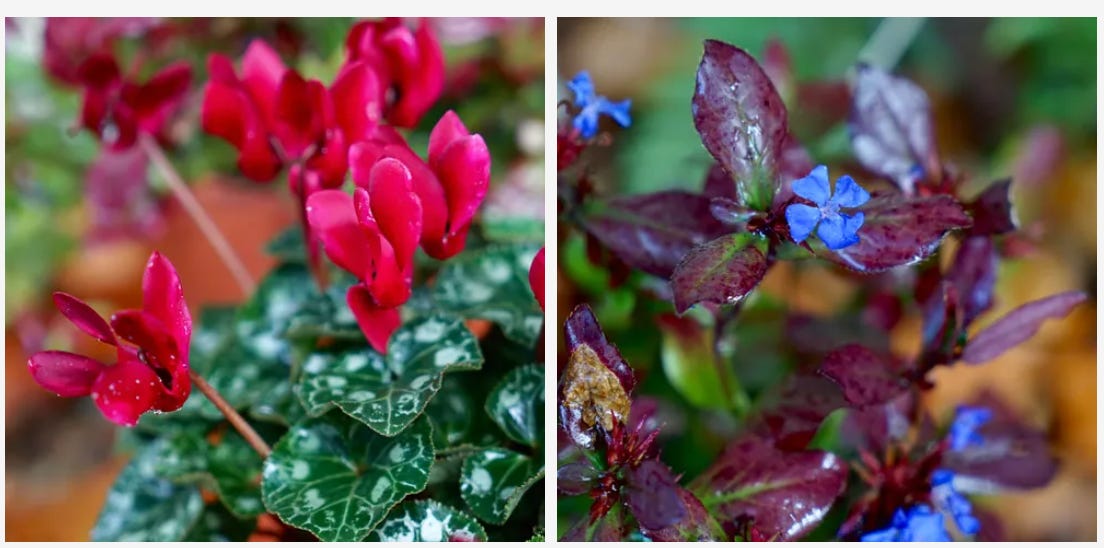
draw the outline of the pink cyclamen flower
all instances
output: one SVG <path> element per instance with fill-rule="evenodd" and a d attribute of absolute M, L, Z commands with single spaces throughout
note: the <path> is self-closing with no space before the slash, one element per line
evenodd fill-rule
<path fill-rule="evenodd" d="M 354 180 L 360 184 L 364 177 L 358 177 L 358 168 L 372 165 L 377 159 L 387 157 L 400 160 L 412 172 L 414 192 L 419 196 L 424 214 L 420 242 L 427 254 L 441 261 L 454 256 L 464 248 L 468 231 L 474 214 L 485 198 L 490 178 L 490 154 L 481 136 L 477 134 L 470 134 L 455 112 L 447 111 L 431 131 L 428 148 L 428 162 L 422 161 L 399 134 L 389 127 L 380 127 L 374 138 L 355 145 L 350 151 L 350 165 Z"/>
<path fill-rule="evenodd" d="M 531 289 L 541 308 L 543 310 L 545 306 L 545 297 L 544 293 L 545 281 L 545 248 L 542 247 L 538 252 L 532 261 L 528 276 Z"/>
<path fill-rule="evenodd" d="M 138 84 L 124 78 L 113 54 L 102 52 L 89 56 L 78 68 L 78 79 L 84 91 L 80 117 L 81 125 L 110 147 L 117 150 L 126 149 L 134 145 L 140 132 L 155 136 L 161 136 L 166 128 L 170 117 L 183 101 L 191 82 L 191 68 L 184 62 L 175 63 L 164 68 L 144 83 Z"/>
<path fill-rule="evenodd" d="M 388 337 L 400 324 L 398 308 L 409 299 L 414 255 L 422 229 L 423 210 L 418 195 L 412 190 L 412 173 L 403 163 L 393 158 L 383 158 L 369 166 L 362 163 L 366 158 L 351 153 L 354 177 L 359 184 L 352 196 L 338 190 L 322 190 L 311 195 L 307 201 L 307 219 L 314 233 L 321 239 L 326 254 L 340 267 L 356 276 L 360 281 L 347 291 L 347 301 L 369 343 L 379 352 L 386 353 Z"/>
<path fill-rule="evenodd" d="M 385 105 L 384 116 L 390 124 L 399 127 L 413 128 L 440 96 L 443 89 L 445 76 L 443 52 L 434 31 L 425 20 L 420 21 L 416 29 L 409 29 L 400 18 L 390 18 L 379 21 L 363 21 L 352 28 L 346 38 L 347 63 L 342 69 L 342 74 L 361 65 L 369 67 L 379 84 L 379 103 Z"/>
<path fill-rule="evenodd" d="M 63 397 L 91 396 L 102 413 L 108 420 L 124 426 L 134 426 L 142 414 L 150 410 L 173 411 L 181 407 L 190 394 L 189 351 L 192 324 L 178 275 L 172 264 L 159 253 L 153 252 L 143 278 L 143 304 L 141 310 L 123 310 L 112 316 L 110 324 L 83 301 L 62 292 L 54 293 L 54 302 L 61 313 L 82 331 L 102 342 L 117 347 L 117 361 L 113 364 L 105 364 L 88 357 L 64 351 L 42 351 L 31 356 L 28 362 L 31 375 L 41 386 Z"/>

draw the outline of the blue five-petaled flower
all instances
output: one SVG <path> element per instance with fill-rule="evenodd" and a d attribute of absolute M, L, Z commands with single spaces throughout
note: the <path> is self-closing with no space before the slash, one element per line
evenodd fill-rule
<path fill-rule="evenodd" d="M 959 406 L 956 410 L 956 415 L 951 425 L 947 436 L 951 451 L 961 451 L 971 446 L 980 445 L 985 441 L 977 430 L 992 419 L 993 412 L 990 408 L 969 406 Z"/>
<path fill-rule="evenodd" d="M 791 236 L 795 242 L 802 243 L 817 228 L 817 234 L 830 250 L 839 250 L 860 242 L 858 231 L 864 221 L 864 213 L 845 214 L 840 212 L 840 208 L 854 208 L 865 204 L 870 198 L 869 193 L 861 187 L 848 175 L 841 176 L 836 183 L 835 194 L 830 191 L 827 166 L 821 165 L 814 168 L 808 176 L 793 182 L 792 188 L 797 195 L 813 202 L 816 206 L 797 203 L 787 206 L 785 213 Z"/>
<path fill-rule="evenodd" d="M 928 505 L 918 504 L 906 510 L 899 509 L 895 512 L 889 527 L 863 535 L 860 540 L 866 542 L 946 542 L 952 540 L 945 527 L 943 514 L 932 510 Z"/>
<path fill-rule="evenodd" d="M 604 114 L 612 118 L 623 127 L 628 127 L 632 124 L 629 112 L 632 100 L 628 99 L 618 102 L 612 102 L 605 97 L 595 94 L 594 86 L 587 71 L 581 71 L 566 85 L 575 95 L 575 106 L 581 110 L 573 119 L 573 124 L 583 137 L 588 139 L 597 134 L 599 115 Z"/>

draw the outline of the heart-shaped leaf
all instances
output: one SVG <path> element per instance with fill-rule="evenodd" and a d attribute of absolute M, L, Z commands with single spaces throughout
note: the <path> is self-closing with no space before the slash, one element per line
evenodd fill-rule
<path fill-rule="evenodd" d="M 510 439 L 532 447 L 537 447 L 543 444 L 544 424 L 544 382 L 543 369 L 535 365 L 526 365 L 510 371 L 495 387 L 486 400 L 485 409 L 488 414 Z"/>
<path fill-rule="evenodd" d="M 781 541 L 798 540 L 813 530 L 824 517 L 834 501 L 844 490 L 848 474 L 847 465 L 833 454 L 822 451 L 781 451 L 765 440 L 749 437 L 730 444 L 716 462 L 692 483 L 691 487 L 703 504 L 721 523 L 731 523 L 738 520 L 754 520 L 755 528 L 769 539 Z"/>
<path fill-rule="evenodd" d="M 765 276 L 767 269 L 767 260 L 756 246 L 751 245 L 746 235 L 734 234 L 718 238 L 691 250 L 676 268 L 671 278 L 671 283 L 676 311 L 682 314 L 696 303 L 707 302 L 719 304 L 735 304 L 750 292 Z"/>
<path fill-rule="evenodd" d="M 395 437 L 382 437 L 361 423 L 339 413 L 331 413 L 324 417 L 309 419 L 296 425 L 276 444 L 264 467 L 262 489 L 265 506 L 287 524 L 312 532 L 322 540 L 356 542 L 365 538 L 397 503 L 408 495 L 419 492 L 425 488 L 434 456 L 430 425 L 425 421 L 419 421 Z"/>
<path fill-rule="evenodd" d="M 286 335 L 288 339 L 313 341 L 324 338 L 330 341 L 346 341 L 356 343 L 364 340 L 364 335 L 357 323 L 356 318 L 347 303 L 347 291 L 357 280 L 343 272 L 336 277 L 321 297 L 309 300 L 302 305 L 295 315 L 289 319 Z"/>
<path fill-rule="evenodd" d="M 770 79 L 755 60 L 743 50 L 717 40 L 705 40 L 704 53 L 698 69 L 692 109 L 695 126 L 705 147 L 737 182 L 737 194 L 740 204 L 764 211 L 771 203 L 776 167 L 788 130 L 786 108 Z"/>
<path fill-rule="evenodd" d="M 849 126 L 852 148 L 858 160 L 869 170 L 894 181 L 905 194 L 912 195 L 919 172 L 927 175 L 929 179 L 939 181 L 941 166 L 936 148 L 928 98 L 925 92 L 907 79 L 895 77 L 880 69 L 869 65 L 861 65 L 858 69 L 853 95 Z"/>
<path fill-rule="evenodd" d="M 885 403 L 906 391 L 909 385 L 894 365 L 865 347 L 855 344 L 848 344 L 827 355 L 817 372 L 837 384 L 842 390 L 845 398 L 851 406 L 862 408 Z"/>
<path fill-rule="evenodd" d="M 204 505 L 199 489 L 193 485 L 177 485 L 159 475 L 156 469 L 157 460 L 164 451 L 167 441 L 159 438 L 137 453 L 119 475 L 109 491 L 91 535 L 92 541 L 149 541 L 170 542 L 183 540 L 203 512 Z"/>
<path fill-rule="evenodd" d="M 1086 294 L 1080 291 L 1069 291 L 1025 304 L 1013 310 L 972 337 L 967 344 L 962 355 L 963 361 L 973 364 L 981 364 L 993 360 L 1009 349 L 1032 337 L 1046 319 L 1066 317 L 1074 307 L 1087 299 Z"/>
<path fill-rule="evenodd" d="M 689 251 L 695 247 L 727 233 L 729 229 L 711 215 L 709 196 L 683 191 L 663 191 L 651 194 L 618 197 L 610 200 L 598 211 L 585 217 L 583 221 L 585 229 L 620 259 L 630 266 L 663 278 L 669 278 L 678 264 Z"/>
<path fill-rule="evenodd" d="M 865 222 L 858 232 L 860 239 L 859 243 L 828 253 L 819 241 L 813 246 L 821 255 L 841 265 L 860 272 L 878 272 L 919 262 L 933 253 L 950 230 L 968 227 L 971 221 L 959 203 L 952 197 L 944 195 L 911 198 L 896 192 L 873 192 L 870 200 L 858 210 L 865 214 Z"/>
<path fill-rule="evenodd" d="M 441 388 L 438 392 L 429 402 L 425 409 L 424 413 L 433 426 L 434 440 L 434 446 L 440 451 L 449 449 L 463 442 L 468 436 L 472 424 L 474 404 L 469 392 L 457 375 L 446 375 Z"/>
<path fill-rule="evenodd" d="M 375 530 L 375 541 L 388 542 L 480 542 L 489 540 L 482 526 L 472 517 L 459 510 L 432 500 L 408 501 L 397 508 Z"/>
<path fill-rule="evenodd" d="M 434 289 L 434 298 L 441 309 L 455 313 L 465 318 L 479 318 L 496 322 L 508 338 L 530 346 L 534 344 L 543 324 L 543 314 L 529 287 L 528 274 L 532 261 L 539 248 L 538 244 L 502 244 L 465 252 L 449 260 L 439 271 Z"/>
<path fill-rule="evenodd" d="M 475 516 L 490 523 L 501 524 L 507 520 L 527 490 L 535 483 L 543 477 L 543 466 L 532 458 L 506 449 L 492 448 L 475 453 L 466 458 L 462 466 L 460 488 L 461 495 Z"/>
<path fill-rule="evenodd" d="M 368 347 L 334 352 L 314 352 L 304 362 L 299 395 L 309 414 L 315 416 L 323 414 L 335 405 L 345 412 L 383 435 L 391 436 L 400 432 L 420 415 L 429 401 L 441 386 L 443 376 L 447 371 L 478 369 L 484 361 L 476 339 L 460 319 L 449 315 L 435 315 L 405 324 L 391 336 L 386 358 Z"/>
<path fill-rule="evenodd" d="M 260 358 L 270 360 L 288 360 L 289 348 L 285 333 L 292 319 L 305 303 L 320 298 L 316 285 L 305 266 L 298 264 L 283 264 L 271 271 L 262 281 L 253 297 L 239 311 L 236 329 L 241 345 Z"/>

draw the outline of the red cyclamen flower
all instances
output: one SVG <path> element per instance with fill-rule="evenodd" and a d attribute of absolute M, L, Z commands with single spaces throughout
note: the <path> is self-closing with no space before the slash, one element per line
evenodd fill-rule
<path fill-rule="evenodd" d="M 424 214 L 420 241 L 423 248 L 431 257 L 441 260 L 454 256 L 464 248 L 468 231 L 474 214 L 486 196 L 490 177 L 490 154 L 480 134 L 470 134 L 454 111 L 447 111 L 431 131 L 428 148 L 428 162 L 423 162 L 400 135 L 390 128 L 381 127 L 373 139 L 354 145 L 350 151 L 350 163 L 354 179 L 359 182 L 357 175 L 358 166 L 371 165 L 379 158 L 387 157 L 399 159 L 412 173 L 414 191 L 420 199 Z"/>
<path fill-rule="evenodd" d="M 357 24 L 350 31 L 346 39 L 347 60 L 341 74 L 360 65 L 367 65 L 375 75 L 379 83 L 379 103 L 386 105 L 384 115 L 390 124 L 400 127 L 414 127 L 429 108 L 436 102 L 442 91 L 445 77 L 443 52 L 433 30 L 423 19 L 415 30 L 411 30 L 398 18 L 389 18 L 381 21 L 365 21 Z"/>
<path fill-rule="evenodd" d="M 359 184 L 352 196 L 338 190 L 322 190 L 308 197 L 306 211 L 309 224 L 322 241 L 326 253 L 337 265 L 355 275 L 360 281 L 347 291 L 347 301 L 369 343 L 379 352 L 386 353 L 388 338 L 401 322 L 397 307 L 409 300 L 414 254 L 422 228 L 423 209 L 418 196 L 412 189 L 412 174 L 403 163 L 391 158 L 384 158 L 368 167 L 353 159 L 353 175 Z"/>
<path fill-rule="evenodd" d="M 41 386 L 63 397 L 91 396 L 107 420 L 126 426 L 135 426 L 141 414 L 149 410 L 172 411 L 179 409 L 191 393 L 188 359 L 192 324 L 178 275 L 171 263 L 159 253 L 153 252 L 143 278 L 143 305 L 141 310 L 125 310 L 112 315 L 110 325 L 89 306 L 75 297 L 59 292 L 54 294 L 55 304 L 61 313 L 82 331 L 101 341 L 117 348 L 117 362 L 109 365 L 85 356 L 62 351 L 42 351 L 31 356 L 28 363 L 32 376 Z"/>
<path fill-rule="evenodd" d="M 545 279 L 545 248 L 542 247 L 532 261 L 528 276 L 532 292 L 543 310 L 545 305 L 545 297 L 544 293 Z"/>
<path fill-rule="evenodd" d="M 184 62 L 175 63 L 163 69 L 144 83 L 138 84 L 124 79 L 115 57 L 109 53 L 96 53 L 85 60 L 78 70 L 78 78 L 84 90 L 80 121 L 82 126 L 92 132 L 104 143 L 117 150 L 128 148 L 134 144 L 140 131 L 153 136 L 160 136 L 166 127 L 171 115 L 181 103 L 188 90 L 191 80 L 191 68 Z"/>

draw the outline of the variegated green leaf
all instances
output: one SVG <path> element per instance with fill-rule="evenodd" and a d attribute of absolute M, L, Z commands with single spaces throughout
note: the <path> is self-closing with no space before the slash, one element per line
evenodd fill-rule
<path fill-rule="evenodd" d="M 485 404 L 485 410 L 508 437 L 518 442 L 535 448 L 543 443 L 544 383 L 543 369 L 534 365 L 527 365 L 511 370 L 492 391 Z"/>
<path fill-rule="evenodd" d="M 501 524 L 507 520 L 528 488 L 543 477 L 543 466 L 530 457 L 502 448 L 493 448 L 478 452 L 466 458 L 462 466 L 460 487 L 461 495 L 475 516 L 490 523 Z"/>
<path fill-rule="evenodd" d="M 375 531 L 375 539 L 384 542 L 457 542 L 488 541 L 486 533 L 477 520 L 459 510 L 432 500 L 408 501 L 395 509 Z"/>

